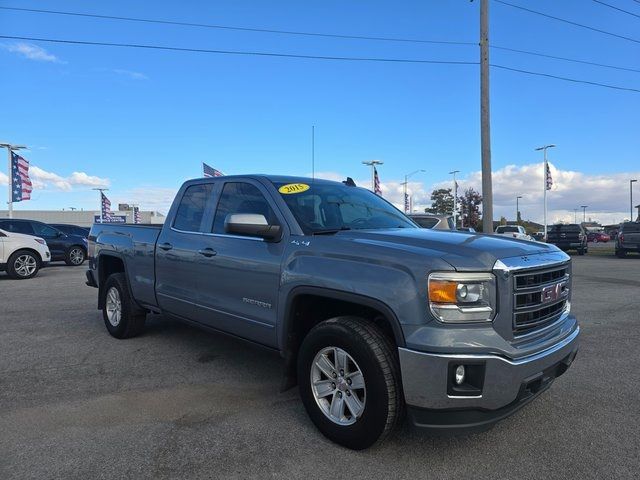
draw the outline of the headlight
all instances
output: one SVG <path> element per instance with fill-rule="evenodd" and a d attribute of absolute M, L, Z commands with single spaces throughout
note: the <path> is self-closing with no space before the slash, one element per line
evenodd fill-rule
<path fill-rule="evenodd" d="M 448 323 L 484 322 L 493 320 L 496 309 L 496 288 L 494 275 L 489 273 L 470 273 L 440 272 L 430 274 L 428 281 L 429 306 L 432 314 L 441 321 Z"/>

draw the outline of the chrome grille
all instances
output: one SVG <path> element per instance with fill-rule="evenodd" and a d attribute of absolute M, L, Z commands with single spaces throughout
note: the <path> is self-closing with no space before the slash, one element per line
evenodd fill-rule
<path fill-rule="evenodd" d="M 570 269 L 567 263 L 548 268 L 520 271 L 514 275 L 514 307 L 513 330 L 516 337 L 526 335 L 545 328 L 553 324 L 562 316 L 569 298 L 570 278 Z"/>

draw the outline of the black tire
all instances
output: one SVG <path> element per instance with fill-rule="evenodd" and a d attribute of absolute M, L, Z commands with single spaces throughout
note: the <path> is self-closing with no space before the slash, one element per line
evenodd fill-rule
<path fill-rule="evenodd" d="M 373 323 L 357 317 L 336 317 L 316 325 L 303 340 L 298 356 L 298 381 L 301 398 L 309 416 L 321 433 L 334 442 L 351 449 L 358 450 L 364 449 L 384 440 L 399 424 L 404 414 L 404 405 L 399 364 L 395 347 L 390 339 Z M 340 425 L 331 420 L 321 409 L 312 391 L 311 380 L 312 365 L 317 354 L 327 347 L 337 347 L 345 351 L 356 363 L 363 375 L 366 389 L 364 409 L 351 425 Z"/>
<path fill-rule="evenodd" d="M 86 258 L 86 253 L 85 248 L 79 245 L 75 245 L 66 250 L 65 257 L 65 263 L 69 266 L 80 266 L 85 262 Z"/>
<path fill-rule="evenodd" d="M 618 258 L 625 258 L 627 253 L 626 250 L 622 249 L 616 249 L 615 254 Z"/>
<path fill-rule="evenodd" d="M 41 260 L 38 254 L 28 250 L 18 250 L 11 255 L 8 260 L 6 266 L 6 272 L 10 278 L 20 280 L 30 279 L 36 276 L 41 266 Z M 29 266 L 28 270 L 24 270 L 27 268 L 27 263 Z M 32 265 L 34 270 L 30 271 Z"/>
<path fill-rule="evenodd" d="M 130 294 L 125 273 L 115 273 L 108 277 L 101 292 L 103 309 L 103 318 L 108 332 L 114 337 L 120 339 L 125 339 L 138 335 L 143 331 L 146 318 L 146 312 L 138 307 L 133 300 Z M 108 311 L 109 299 L 113 288 L 117 293 L 117 297 L 120 303 L 120 316 L 117 322 L 112 317 L 110 320 L 110 311 Z"/>
<path fill-rule="evenodd" d="M 585 248 L 581 248 L 577 250 L 578 255 L 582 256 L 583 255 L 586 253 L 586 249 Z"/>

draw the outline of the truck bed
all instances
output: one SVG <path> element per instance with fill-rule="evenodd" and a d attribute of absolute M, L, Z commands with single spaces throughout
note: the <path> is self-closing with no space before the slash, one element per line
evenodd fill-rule
<path fill-rule="evenodd" d="M 134 298 L 142 305 L 153 307 L 157 306 L 155 294 L 155 249 L 157 240 L 162 228 L 163 224 L 125 224 L 97 223 L 92 226 L 88 239 L 88 248 L 90 263 L 101 252 L 111 252 L 123 260 Z M 126 261 L 135 258 L 135 261 Z M 98 283 L 100 279 L 95 279 Z"/>

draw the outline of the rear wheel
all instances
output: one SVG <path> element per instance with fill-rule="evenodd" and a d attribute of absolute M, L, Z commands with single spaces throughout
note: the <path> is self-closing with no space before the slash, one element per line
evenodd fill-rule
<path fill-rule="evenodd" d="M 130 295 L 125 273 L 116 273 L 108 277 L 102 290 L 103 319 L 106 327 L 110 334 L 116 338 L 123 339 L 132 337 L 138 335 L 143 331 L 146 318 L 146 312 L 138 307 L 133 300 Z"/>
<path fill-rule="evenodd" d="M 80 246 L 73 246 L 68 249 L 65 255 L 65 263 L 70 266 L 78 266 L 83 264 L 86 258 L 85 250 Z"/>
<path fill-rule="evenodd" d="M 615 253 L 618 258 L 625 258 L 626 254 L 626 250 L 622 249 L 616 249 Z"/>
<path fill-rule="evenodd" d="M 38 273 L 40 266 L 40 258 L 33 252 L 26 250 L 18 250 L 11 255 L 8 260 L 6 269 L 9 276 L 14 279 L 26 279 L 33 278 Z"/>
<path fill-rule="evenodd" d="M 392 342 L 374 323 L 355 317 L 337 317 L 316 325 L 303 340 L 298 357 L 298 380 L 302 401 L 311 419 L 319 430 L 329 439 L 343 446 L 357 450 L 366 448 L 384 439 L 400 422 L 404 408 L 399 366 Z"/>

